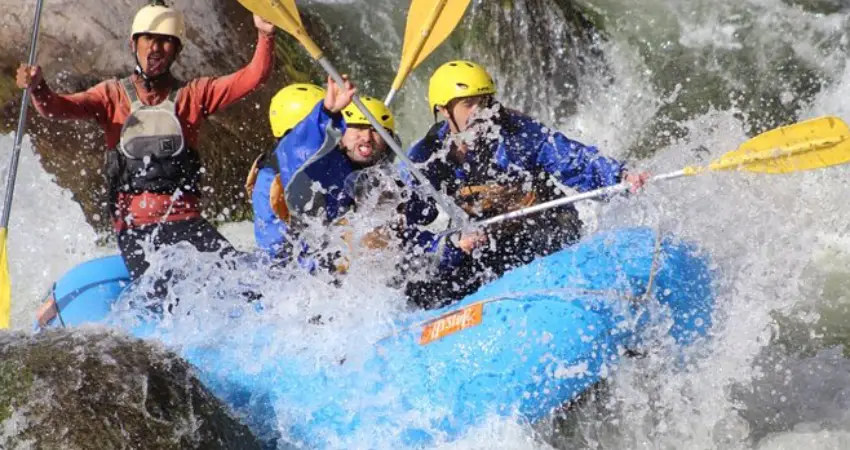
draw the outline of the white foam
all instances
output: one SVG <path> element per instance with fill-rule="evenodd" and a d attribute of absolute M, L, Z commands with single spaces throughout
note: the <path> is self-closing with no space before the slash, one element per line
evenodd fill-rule
<path fill-rule="evenodd" d="M 34 310 L 52 283 L 66 271 L 75 265 L 111 250 L 97 248 L 95 231 L 85 221 L 81 208 L 73 200 L 70 192 L 57 186 L 53 177 L 45 173 L 32 149 L 29 139 L 25 137 L 22 147 L 8 232 L 8 245 L 10 273 L 13 288 L 12 299 L 12 327 L 18 329 L 30 329 L 34 320 Z M 0 161 L 3 183 L 0 189 L 5 197 L 5 183 L 13 141 L 12 135 L 0 136 L 0 148 L 4 149 L 4 158 Z"/>

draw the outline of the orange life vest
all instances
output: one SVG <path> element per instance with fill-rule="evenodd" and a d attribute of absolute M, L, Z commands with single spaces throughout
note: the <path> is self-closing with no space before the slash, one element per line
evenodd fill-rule
<path fill-rule="evenodd" d="M 276 173 L 269 194 L 269 199 L 272 209 L 278 217 L 288 224 L 290 223 L 291 215 L 285 197 L 285 192 L 280 179 L 280 175 Z M 254 160 L 245 183 L 245 188 L 250 202 L 251 200 L 258 175 L 261 168 L 261 164 L 267 155 L 261 154 Z"/>

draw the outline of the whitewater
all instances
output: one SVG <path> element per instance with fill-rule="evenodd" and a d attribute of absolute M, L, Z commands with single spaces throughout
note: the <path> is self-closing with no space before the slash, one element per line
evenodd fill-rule
<path fill-rule="evenodd" d="M 626 363 L 594 401 L 576 408 L 553 437 L 547 428 L 493 418 L 460 440 L 437 447 L 457 449 L 577 448 L 596 449 L 743 449 L 850 448 L 850 358 L 850 283 L 849 166 L 785 175 L 718 173 L 650 185 L 639 195 L 603 203 L 587 202 L 580 206 L 587 233 L 629 226 L 651 226 L 690 240 L 709 253 L 716 272 L 717 309 L 711 341 L 691 350 L 687 370 L 674 370 L 670 355 L 662 349 Z M 779 103 L 794 110 L 797 121 L 829 113 L 850 121 L 850 67 L 847 63 L 850 11 L 839 6 L 822 13 L 777 0 L 711 1 L 687 0 L 653 0 L 636 7 L 617 0 L 599 0 L 585 4 L 605 17 L 609 39 L 599 44 L 609 62 L 604 74 L 590 70 L 577 81 L 577 110 L 558 125 L 564 133 L 616 157 L 632 156 L 633 144 L 652 127 L 651 120 L 665 114 L 680 132 L 634 163 L 637 168 L 658 174 L 708 162 L 735 148 L 751 136 L 756 92 L 774 92 Z M 235 271 L 217 269 L 207 254 L 168 251 L 155 255 L 153 274 L 182 269 L 174 294 L 191 300 L 194 315 L 170 318 L 162 334 L 177 346 L 203 342 L 227 342 L 227 334 L 253 329 L 260 322 L 278 326 L 267 352 L 310 350 L 317 362 L 343 354 L 355 360 L 367 345 L 392 332 L 392 320 L 405 313 L 401 293 L 386 284 L 396 258 L 363 254 L 338 289 L 325 279 L 295 273 L 272 277 L 267 269 Z M 31 330 L 34 312 L 51 283 L 72 266 L 97 256 L 117 252 L 113 244 L 101 245 L 69 192 L 57 186 L 40 165 L 29 141 L 25 138 L 9 232 L 9 257 L 13 289 L 13 328 Z M 258 318 L 237 302 L 216 302 L 220 292 L 236 291 L 246 285 L 262 292 L 274 307 Z M 775 74 L 782 59 L 778 55 L 789 55 L 818 75 L 816 94 Z M 244 251 L 254 250 L 250 223 L 223 225 L 222 232 Z M 404 95 L 405 143 L 424 132 L 425 125 L 412 120 L 418 96 Z M 514 73 L 496 73 L 506 103 L 523 95 Z M 729 92 L 717 88 L 710 99 L 697 93 L 698 78 L 710 73 L 725 82 Z M 549 99 L 540 97 L 528 114 L 550 117 Z M 318 315 L 334 318 L 334 326 L 312 327 L 305 320 Z M 427 75 L 417 73 L 408 88 L 423 94 Z M 1 136 L 0 149 L 12 149 L 12 136 Z M 676 71 L 660 69 L 676 62 L 689 65 Z M 245 354 L 246 367 L 265 355 Z M 361 230 L 369 230 L 372 221 L 365 218 Z M 771 83 L 764 91 L 752 87 Z"/>

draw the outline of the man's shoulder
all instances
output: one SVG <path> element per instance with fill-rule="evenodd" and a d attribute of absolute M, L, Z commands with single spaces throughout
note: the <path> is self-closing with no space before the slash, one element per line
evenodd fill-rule
<path fill-rule="evenodd" d="M 90 88 L 89 91 L 110 92 L 119 92 L 122 88 L 122 80 L 116 77 L 112 77 L 101 81 L 95 85 Z"/>
<path fill-rule="evenodd" d="M 530 133 L 543 133 L 549 131 L 539 120 L 526 114 L 510 108 L 504 108 L 503 113 L 503 120 L 511 131 Z"/>
<path fill-rule="evenodd" d="M 421 163 L 430 158 L 430 155 L 440 147 L 441 147 L 447 133 L 448 125 L 445 121 L 434 124 L 428 131 L 424 137 L 413 143 L 408 152 L 408 156 L 412 162 Z"/>
<path fill-rule="evenodd" d="M 121 101 L 124 90 L 121 79 L 114 77 L 101 81 L 87 90 L 87 93 L 96 95 L 101 98 L 104 103 L 116 104 Z"/>
<path fill-rule="evenodd" d="M 557 130 L 552 130 L 547 127 L 538 120 L 530 116 L 520 112 L 506 108 L 502 113 L 501 124 L 501 133 L 503 142 L 510 148 L 527 150 L 531 148 L 536 148 L 545 141 L 549 140 L 554 134 L 558 133 Z"/>

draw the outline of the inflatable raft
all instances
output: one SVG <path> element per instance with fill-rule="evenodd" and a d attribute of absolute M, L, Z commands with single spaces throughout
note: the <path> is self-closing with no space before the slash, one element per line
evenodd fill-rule
<path fill-rule="evenodd" d="M 712 278 L 708 263 L 693 245 L 642 227 L 599 233 L 570 248 L 515 269 L 457 304 L 440 310 L 416 313 L 397 324 L 397 332 L 377 342 L 362 362 L 318 365 L 305 355 L 266 355 L 249 370 L 243 369 L 245 345 L 236 350 L 219 347 L 183 348 L 183 356 L 199 368 L 203 380 L 225 401 L 248 413 L 253 426 L 283 431 L 286 440 L 312 448 L 364 448 L 426 445 L 435 441 L 451 441 L 492 415 L 515 417 L 534 423 L 575 398 L 611 374 L 628 351 L 638 348 L 649 330 L 671 337 L 680 347 L 708 334 L 713 307 Z M 78 266 L 57 282 L 43 311 L 54 311 L 53 317 L 43 314 L 37 327 L 66 326 L 105 319 L 110 305 L 127 283 L 120 259 L 104 258 Z M 272 331 L 260 326 L 253 336 L 240 337 L 260 351 Z"/>

